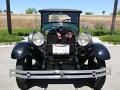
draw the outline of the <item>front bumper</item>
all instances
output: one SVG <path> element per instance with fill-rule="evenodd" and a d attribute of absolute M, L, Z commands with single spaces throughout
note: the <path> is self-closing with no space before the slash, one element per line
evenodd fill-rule
<path fill-rule="evenodd" d="M 15 77 L 27 79 L 74 79 L 89 78 L 96 78 L 108 75 L 112 74 L 111 73 L 111 72 L 110 68 L 101 68 L 103 69 L 89 70 L 51 70 L 47 71 L 49 70 L 33 71 L 24 71 L 20 70 L 10 69 L 10 77 L 14 76 Z"/>

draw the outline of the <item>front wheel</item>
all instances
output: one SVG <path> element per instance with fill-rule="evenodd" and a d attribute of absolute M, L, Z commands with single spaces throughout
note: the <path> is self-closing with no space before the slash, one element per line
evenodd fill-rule
<path fill-rule="evenodd" d="M 101 90 L 101 89 L 103 86 L 105 82 L 106 78 L 106 76 L 103 76 L 98 78 L 92 79 L 90 79 L 90 87 L 94 88 L 94 90 Z M 88 63 L 89 69 L 97 69 L 106 68 L 106 64 L 104 60 L 99 60 L 97 59 L 93 61 L 89 61 Z"/>
<path fill-rule="evenodd" d="M 17 60 L 16 65 L 16 70 L 31 70 L 32 68 L 32 58 L 28 56 L 26 57 L 25 57 L 21 59 Z M 30 80 L 26 79 L 24 79 L 16 77 L 16 81 L 18 86 L 21 90 L 28 90 L 30 87 Z"/>

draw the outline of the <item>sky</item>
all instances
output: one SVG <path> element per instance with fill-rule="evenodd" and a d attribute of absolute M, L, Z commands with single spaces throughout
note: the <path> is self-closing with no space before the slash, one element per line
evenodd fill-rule
<path fill-rule="evenodd" d="M 74 9 L 82 10 L 83 12 L 84 15 L 84 12 L 90 11 L 94 13 L 95 15 L 99 15 L 97 14 L 101 15 L 103 10 L 105 10 L 106 13 L 104 13 L 108 15 L 113 12 L 114 0 L 10 0 L 11 6 L 11 11 L 13 11 L 13 13 L 25 13 L 25 10 L 29 8 L 36 8 L 38 10 L 48 8 L 59 8 Z M 0 8 L 2 11 L 6 9 L 6 0 L 0 0 Z M 120 2 L 119 0 L 118 8 L 120 8 Z"/>

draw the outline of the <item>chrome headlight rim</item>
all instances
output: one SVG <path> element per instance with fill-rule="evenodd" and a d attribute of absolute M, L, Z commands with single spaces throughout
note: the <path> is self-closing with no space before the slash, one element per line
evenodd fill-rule
<path fill-rule="evenodd" d="M 78 37 L 78 40 L 77 41 L 80 46 L 87 46 L 91 41 L 92 43 L 92 36 L 88 33 L 80 33 Z"/>
<path fill-rule="evenodd" d="M 33 32 L 29 35 L 28 40 L 30 42 L 31 42 L 36 45 L 39 46 L 43 44 L 44 44 L 44 35 L 40 32 Z"/>
<path fill-rule="evenodd" d="M 34 34 L 32 39 L 34 44 L 38 46 L 42 45 L 44 42 L 44 35 L 42 33 L 38 32 Z"/>

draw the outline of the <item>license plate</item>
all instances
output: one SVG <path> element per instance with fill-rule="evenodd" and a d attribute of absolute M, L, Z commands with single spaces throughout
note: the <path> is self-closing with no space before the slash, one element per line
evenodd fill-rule
<path fill-rule="evenodd" d="M 69 45 L 59 44 L 53 44 L 53 54 L 69 54 L 70 45 L 69 47 Z"/>

